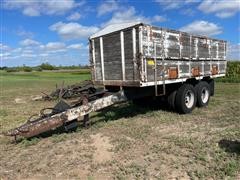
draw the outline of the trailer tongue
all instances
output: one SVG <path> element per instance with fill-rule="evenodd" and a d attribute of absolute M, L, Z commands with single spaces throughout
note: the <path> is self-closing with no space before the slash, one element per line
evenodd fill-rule
<path fill-rule="evenodd" d="M 88 99 L 84 99 L 82 105 L 74 107 L 69 105 L 65 102 L 61 101 L 53 108 L 48 108 L 52 110 L 52 112 L 48 114 L 40 113 L 39 117 L 33 120 L 29 120 L 22 125 L 16 128 L 10 130 L 2 134 L 9 136 L 15 136 L 15 140 L 17 136 L 25 137 L 29 138 L 59 127 L 63 126 L 67 129 L 71 128 L 72 124 L 76 121 L 81 121 L 85 124 L 88 119 L 89 113 L 96 111 L 120 102 L 126 101 L 127 99 L 123 91 L 120 91 L 115 93 L 108 93 L 104 92 L 100 93 L 96 93 L 96 99 L 87 103 Z M 84 118 L 80 120 L 81 116 Z"/>

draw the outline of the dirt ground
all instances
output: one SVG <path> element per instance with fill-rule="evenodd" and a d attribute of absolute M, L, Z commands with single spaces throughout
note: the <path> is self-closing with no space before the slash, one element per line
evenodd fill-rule
<path fill-rule="evenodd" d="M 1 136 L 0 139 L 0 179 L 99 179 L 203 179 L 240 179 L 240 84 L 217 83 L 216 88 L 216 95 L 210 99 L 209 107 L 205 108 L 196 108 L 191 115 L 180 115 L 170 111 L 160 105 L 156 107 L 138 107 L 130 103 L 126 103 L 114 106 L 97 113 L 91 115 L 91 125 L 87 128 L 79 127 L 75 132 L 67 133 L 54 133 L 49 136 L 29 139 L 24 139 L 16 144 L 11 139 Z M 0 112 L 1 124 L 1 130 L 5 130 L 15 126 L 23 122 L 30 115 L 36 112 L 43 107 L 52 105 L 55 102 L 32 102 L 29 97 L 29 94 L 34 95 L 40 90 L 35 88 L 26 91 L 23 96 L 15 93 L 1 99 L 4 105 Z"/>

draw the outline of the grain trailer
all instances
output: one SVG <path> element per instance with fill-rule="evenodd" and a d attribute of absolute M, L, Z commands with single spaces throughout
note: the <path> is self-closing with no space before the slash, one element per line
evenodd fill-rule
<path fill-rule="evenodd" d="M 92 83 L 96 86 L 85 86 L 79 89 L 79 99 L 77 103 L 70 105 L 62 101 L 55 106 L 50 113 L 40 113 L 39 117 L 29 120 L 24 124 L 17 128 L 10 130 L 4 134 L 10 136 L 18 136 L 31 137 L 58 127 L 63 126 L 69 129 L 75 125 L 77 121 L 81 121 L 83 116 L 83 122 L 86 123 L 90 112 L 97 111 L 114 104 L 126 101 L 132 101 L 137 104 L 159 96 L 165 98 L 171 109 L 183 114 L 190 113 L 196 106 L 201 107 L 207 106 L 211 95 L 214 95 L 214 78 L 226 76 L 226 41 L 216 39 L 187 33 L 160 27 L 153 26 L 139 22 L 116 24 L 108 26 L 89 37 L 89 53 L 91 69 Z M 93 89 L 97 86 L 101 86 L 105 88 L 100 91 Z"/>

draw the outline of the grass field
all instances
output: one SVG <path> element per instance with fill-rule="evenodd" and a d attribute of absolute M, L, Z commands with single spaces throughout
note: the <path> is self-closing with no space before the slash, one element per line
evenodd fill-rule
<path fill-rule="evenodd" d="M 225 179 L 240 179 L 240 83 L 223 83 L 217 82 L 216 87 L 216 94 L 211 99 L 208 108 L 196 108 L 190 115 L 181 115 L 157 107 L 153 109 L 149 107 L 142 108 L 129 103 L 122 104 L 113 106 L 102 111 L 91 115 L 92 125 L 88 128 L 78 128 L 76 132 L 56 134 L 46 138 L 35 138 L 28 140 L 24 140 L 16 144 L 6 137 L 0 137 L 0 179 L 101 179 Z M 1 84 L 0 105 L 0 131 L 12 128 L 22 123 L 31 115 L 37 113 L 44 107 L 51 107 L 56 102 L 31 101 L 31 96 L 37 95 L 43 92 L 49 92 L 54 89 L 56 83 L 61 84 L 64 79 L 65 84 L 70 84 L 91 78 L 89 74 L 78 72 L 42 72 L 20 73 L 7 73 L 0 71 Z"/>

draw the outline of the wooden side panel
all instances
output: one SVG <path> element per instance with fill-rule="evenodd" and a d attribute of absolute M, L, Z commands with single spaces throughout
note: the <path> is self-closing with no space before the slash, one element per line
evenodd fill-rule
<path fill-rule="evenodd" d="M 105 80 L 122 80 L 122 71 L 121 56 L 121 52 L 120 33 L 118 32 L 103 37 L 103 43 L 104 61 L 104 66 L 105 76 Z"/>
<path fill-rule="evenodd" d="M 225 57 L 225 50 L 226 46 L 225 48 L 225 43 L 220 41 L 218 44 L 218 58 L 220 59 L 224 59 Z"/>
<path fill-rule="evenodd" d="M 132 29 L 128 29 L 130 30 L 124 31 L 124 41 L 125 57 L 125 76 L 126 80 L 133 80 L 134 78 L 134 72 L 133 55 L 133 47 L 132 42 L 133 44 L 132 33 Z"/>
<path fill-rule="evenodd" d="M 208 39 L 206 38 L 198 38 L 198 56 L 199 58 L 203 58 L 205 59 L 209 58 L 210 54 L 209 56 L 209 46 Z"/>
<path fill-rule="evenodd" d="M 168 32 L 166 32 L 164 46 L 165 46 L 164 48 L 166 53 L 166 57 L 168 57 L 179 58 L 180 56 L 180 50 L 179 35 L 178 33 Z"/>
<path fill-rule="evenodd" d="M 158 48 L 156 53 L 158 57 L 164 56 L 165 59 L 179 59 L 179 60 L 183 59 L 187 60 L 191 59 L 196 60 L 211 60 L 209 59 L 217 60 L 225 60 L 226 48 L 226 42 L 224 41 L 208 38 L 208 37 L 192 35 L 187 33 L 178 31 L 145 25 L 143 28 L 143 52 L 145 57 L 154 57 L 154 44 L 157 44 Z"/>
<path fill-rule="evenodd" d="M 182 47 L 181 56 L 185 58 L 189 56 L 189 54 L 192 58 L 193 55 L 191 54 L 193 49 L 194 49 L 193 42 L 191 39 L 191 37 L 187 34 L 182 34 L 180 38 L 181 38 L 181 43 Z"/>

